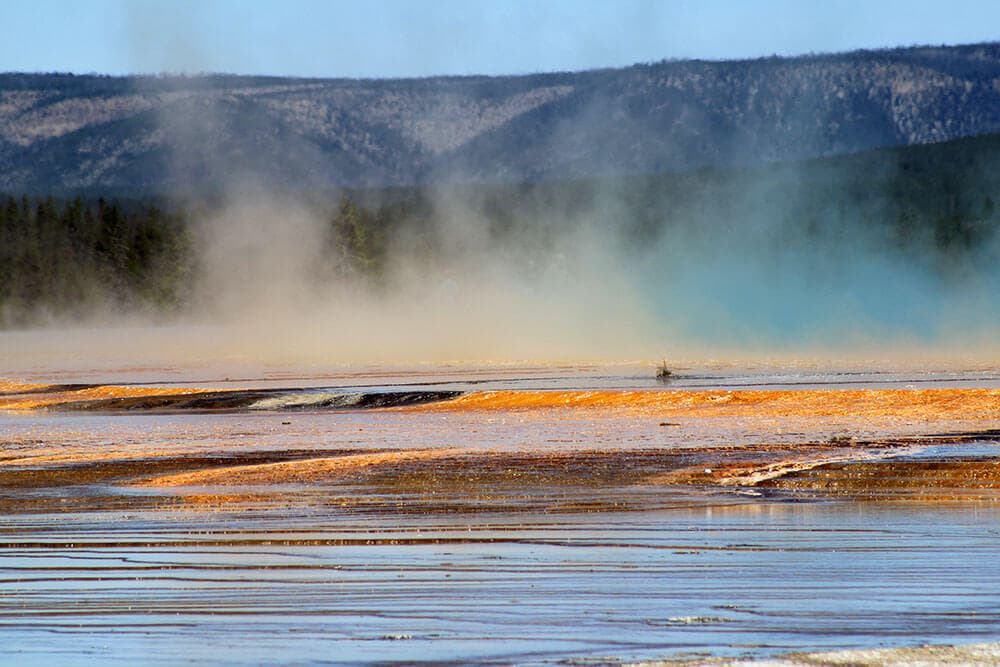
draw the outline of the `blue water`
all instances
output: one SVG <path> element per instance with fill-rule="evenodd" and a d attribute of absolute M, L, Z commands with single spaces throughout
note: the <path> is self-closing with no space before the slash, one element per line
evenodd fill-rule
<path fill-rule="evenodd" d="M 347 664 L 395 661 L 526 664 L 599 657 L 627 660 L 674 657 L 689 653 L 759 658 L 792 650 L 996 641 L 1000 633 L 1000 507 L 817 503 L 713 504 L 707 502 L 653 512 L 457 517 L 354 516 L 319 507 L 292 513 L 275 508 L 230 513 L 121 515 L 116 513 L 23 516 L 5 525 L 0 548 L 0 663 L 119 664 Z"/>

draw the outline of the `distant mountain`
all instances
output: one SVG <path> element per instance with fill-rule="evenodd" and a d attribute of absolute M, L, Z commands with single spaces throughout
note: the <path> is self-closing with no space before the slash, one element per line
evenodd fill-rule
<path fill-rule="evenodd" d="M 401 185 L 446 181 L 523 182 L 763 164 L 848 153 L 878 147 L 927 144 L 1000 131 L 1000 42 L 967 46 L 905 48 L 831 55 L 724 62 L 691 61 L 644 64 L 621 69 L 498 77 L 448 77 L 396 80 L 345 80 L 228 76 L 111 77 L 58 74 L 0 74 L 0 192 L 118 191 L 145 194 L 247 183 L 299 189 Z"/>

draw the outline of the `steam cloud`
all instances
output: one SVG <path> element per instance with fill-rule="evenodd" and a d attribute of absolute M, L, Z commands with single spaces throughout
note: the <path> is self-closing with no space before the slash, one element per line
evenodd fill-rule
<path fill-rule="evenodd" d="M 929 259 L 889 252 L 885 238 L 853 218 L 850 208 L 831 215 L 826 231 L 806 233 L 792 215 L 794 192 L 749 190 L 720 205 L 696 196 L 656 212 L 659 230 L 638 244 L 628 229 L 628 208 L 613 188 L 598 193 L 586 206 L 565 202 L 551 206 L 551 217 L 518 220 L 515 231 L 498 235 L 468 189 L 442 187 L 435 191 L 431 229 L 401 230 L 389 240 L 386 270 L 377 284 L 339 269 L 324 243 L 332 209 L 266 187 L 234 168 L 241 177 L 216 207 L 198 216 L 195 232 L 200 270 L 190 289 L 190 307 L 172 327 L 141 328 L 142 317 L 113 320 L 104 314 L 89 326 L 126 325 L 121 333 L 71 332 L 72 346 L 52 335 L 7 341 L 8 353 L 22 363 L 34 349 L 56 365 L 80 355 L 154 364 L 404 364 L 424 362 L 649 362 L 667 356 L 671 361 L 829 359 L 858 363 L 880 359 L 986 365 L 1000 359 L 1000 245 L 997 238 L 972 252 L 959 267 L 940 272 Z M 57 362 L 54 347 L 67 356 Z"/>
<path fill-rule="evenodd" d="M 997 243 L 975 250 L 964 269 L 943 273 L 918 258 L 888 252 L 883 240 L 855 220 L 835 220 L 829 232 L 810 236 L 797 231 L 782 202 L 766 206 L 736 202 L 742 212 L 693 225 L 686 210 L 664 211 L 663 232 L 638 248 L 621 232 L 620 207 L 613 192 L 600 197 L 594 208 L 567 221 L 526 221 L 524 231 L 497 238 L 475 204 L 443 188 L 435 201 L 433 238 L 440 243 L 428 254 L 417 251 L 418 241 L 401 235 L 390 244 L 388 270 L 378 287 L 320 270 L 322 215 L 260 192 L 261 201 L 225 208 L 205 222 L 203 248 L 205 271 L 198 302 L 220 322 L 233 327 L 229 343 L 241 354 L 284 361 L 618 361 L 680 357 L 829 356 L 842 358 L 921 355 L 996 359 L 1000 276 Z"/>
<path fill-rule="evenodd" d="M 161 124 L 173 145 L 176 184 L 183 189 L 196 180 L 192 165 L 214 178 L 230 174 L 220 205 L 198 217 L 196 232 L 201 271 L 191 290 L 191 307 L 172 328 L 117 337 L 73 335 L 97 349 L 147 360 L 152 356 L 307 363 L 483 361 L 611 361 L 822 356 L 845 359 L 925 356 L 1000 361 L 1000 236 L 971 252 L 964 267 L 941 272 L 931 262 L 886 251 L 887 242 L 849 207 L 829 212 L 822 233 L 806 234 L 795 217 L 798 191 L 759 184 L 720 203 L 708 192 L 649 213 L 658 229 L 638 243 L 627 233 L 629 211 L 614 188 L 598 193 L 587 208 L 564 201 L 516 225 L 518 231 L 498 237 L 467 189 L 442 187 L 434 191 L 433 247 L 401 230 L 389 241 L 387 270 L 376 287 L 331 268 L 323 238 L 330 210 L 262 183 L 253 167 L 266 157 L 248 155 L 245 164 L 211 164 L 210 136 L 225 124 L 214 92 L 188 104 L 174 105 Z M 31 343 L 20 341 L 22 356 Z"/>
<path fill-rule="evenodd" d="M 206 316 L 229 329 L 231 349 L 256 358 L 286 361 L 493 361 L 591 359 L 620 359 L 640 348 L 650 351 L 656 348 L 655 328 L 627 274 L 618 268 L 613 236 L 587 225 L 559 236 L 552 254 L 532 251 L 528 239 L 509 239 L 501 244 L 491 238 L 487 223 L 459 201 L 439 201 L 432 235 L 445 243 L 428 256 L 414 251 L 415 240 L 402 236 L 391 240 L 386 272 L 377 285 L 325 268 L 321 230 L 330 223 L 317 212 L 299 208 L 281 196 L 256 193 L 252 204 L 228 206 L 204 221 L 202 238 L 203 279 L 198 285 L 199 320 Z"/>

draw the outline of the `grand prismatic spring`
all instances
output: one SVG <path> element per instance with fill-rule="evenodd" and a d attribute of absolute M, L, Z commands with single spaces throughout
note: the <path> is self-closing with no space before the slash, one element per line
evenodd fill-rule
<path fill-rule="evenodd" d="M 0 383 L 0 506 L 0 630 L 3 664 L 177 664 L 190 660 L 226 664 L 378 663 L 617 664 L 657 661 L 689 663 L 776 659 L 789 664 L 897 664 L 915 660 L 975 663 L 996 661 L 1000 618 L 1000 369 L 935 369 L 703 364 L 679 368 L 668 383 L 656 382 L 652 366 L 436 366 L 217 370 L 192 367 L 60 368 L 27 366 Z"/>

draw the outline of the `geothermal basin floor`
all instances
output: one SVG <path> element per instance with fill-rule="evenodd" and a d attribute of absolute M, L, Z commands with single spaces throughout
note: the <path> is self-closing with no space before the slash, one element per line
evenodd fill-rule
<path fill-rule="evenodd" d="M 991 643 L 1000 640 L 1000 382 L 994 372 L 865 376 L 815 373 L 804 379 L 741 374 L 693 376 L 665 386 L 587 372 L 541 372 L 484 383 L 423 371 L 421 379 L 315 377 L 305 381 L 86 384 L 17 377 L 0 384 L 0 631 L 5 647 L 0 663 L 119 664 L 266 664 L 414 662 L 469 664 L 578 664 L 778 658 L 792 653 Z"/>

